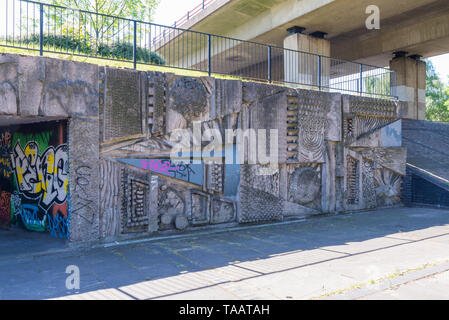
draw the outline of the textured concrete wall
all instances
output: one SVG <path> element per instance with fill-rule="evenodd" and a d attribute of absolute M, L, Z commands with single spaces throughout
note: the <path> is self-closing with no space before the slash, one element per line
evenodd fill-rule
<path fill-rule="evenodd" d="M 164 234 L 205 227 L 222 227 L 246 223 L 291 219 L 323 213 L 334 213 L 396 205 L 400 204 L 400 186 L 405 170 L 405 150 L 401 146 L 401 127 L 395 102 L 256 83 L 205 77 L 194 78 L 165 73 L 117 69 L 42 58 L 2 55 L 0 59 L 2 91 L 1 99 L 3 115 L 24 119 L 24 109 L 36 116 L 57 116 L 69 118 L 68 131 L 70 178 L 71 241 L 107 241 L 139 237 L 157 233 Z M 204 134 L 211 128 L 224 139 L 226 130 L 276 130 L 278 136 L 272 142 L 266 134 L 265 148 L 276 142 L 276 148 L 268 152 L 267 157 L 277 153 L 277 162 L 272 164 L 251 163 L 255 150 L 246 144 L 241 150 L 235 147 L 236 137 L 226 146 L 220 145 L 220 153 L 230 149 L 242 155 L 245 163 L 193 163 L 188 159 L 181 163 L 170 161 L 170 155 L 174 142 L 170 140 L 170 133 L 179 128 L 187 129 L 184 137 L 189 143 L 198 142 L 202 148 L 211 142 Z M 30 102 L 29 92 L 42 98 Z"/>
<path fill-rule="evenodd" d="M 0 100 L 0 114 L 6 115 L 16 123 L 27 122 L 38 122 L 55 118 L 60 119 L 69 119 L 68 128 L 69 163 L 69 210 L 70 222 L 69 241 L 89 241 L 98 239 L 99 186 L 98 182 L 99 166 L 99 123 L 98 66 L 94 65 L 46 58 L 3 54 L 0 57 L 0 82 L 3 89 Z"/>

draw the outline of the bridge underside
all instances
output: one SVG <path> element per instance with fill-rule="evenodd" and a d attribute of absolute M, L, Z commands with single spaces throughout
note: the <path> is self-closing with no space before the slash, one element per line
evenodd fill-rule
<path fill-rule="evenodd" d="M 294 26 L 300 26 L 306 28 L 306 34 L 316 31 L 326 32 L 331 44 L 331 56 L 351 61 L 359 61 L 373 65 L 388 66 L 392 52 L 401 50 L 427 57 L 442 54 L 449 52 L 449 7 L 446 0 L 416 0 L 412 1 L 402 0 L 393 1 L 387 0 L 379 0 L 375 1 L 363 0 L 356 1 L 348 0 L 306 0 L 302 1 L 290 0 L 285 1 L 273 0 L 258 1 L 252 0 L 223 0 L 188 22 L 181 27 L 205 32 L 227 36 L 244 40 L 251 40 L 281 46 L 287 34 L 287 28 Z M 377 5 L 380 10 L 380 30 L 366 30 L 365 21 L 369 15 L 365 13 L 366 7 L 373 4 Z"/>

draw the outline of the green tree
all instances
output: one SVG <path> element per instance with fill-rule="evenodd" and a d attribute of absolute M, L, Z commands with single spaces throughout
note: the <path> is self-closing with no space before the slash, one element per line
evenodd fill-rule
<path fill-rule="evenodd" d="M 426 66 L 426 120 L 432 121 L 449 122 L 449 85 L 445 85 L 441 80 L 434 67 L 431 61 L 426 60 L 427 65 Z"/>
<path fill-rule="evenodd" d="M 390 73 L 383 70 L 378 70 L 377 74 L 364 76 L 363 81 L 364 82 L 363 91 L 369 94 L 371 94 L 375 97 L 379 95 L 383 95 L 387 96 L 391 94 L 390 89 Z"/>
<path fill-rule="evenodd" d="M 47 0 L 47 2 L 57 5 L 104 14 L 109 15 L 128 18 L 150 22 L 152 21 L 152 15 L 160 0 Z"/>
<path fill-rule="evenodd" d="M 126 42 L 131 40 L 133 34 L 133 30 L 132 22 L 126 20 L 113 18 L 107 16 L 112 16 L 151 22 L 153 17 L 153 13 L 160 0 L 47 0 L 48 3 L 71 8 L 104 14 L 101 16 L 79 12 L 77 19 L 79 27 L 77 28 L 76 32 L 80 33 L 91 40 L 95 39 L 96 43 L 105 39 L 115 39 L 115 41 Z M 55 25 L 66 25 L 70 24 L 70 20 L 66 21 L 64 15 L 60 15 L 56 10 L 54 15 L 50 12 L 51 17 L 50 19 L 54 21 Z M 145 26 L 139 23 L 137 32 L 139 37 L 143 36 Z M 69 32 L 74 32 L 71 27 Z"/>

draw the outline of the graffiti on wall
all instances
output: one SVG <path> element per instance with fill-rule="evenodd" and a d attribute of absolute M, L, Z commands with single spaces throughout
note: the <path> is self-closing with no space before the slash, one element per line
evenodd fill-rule
<path fill-rule="evenodd" d="M 23 150 L 18 142 L 17 142 L 12 153 L 11 157 L 17 185 L 20 192 L 28 199 L 38 200 L 40 206 L 46 210 L 55 203 L 60 204 L 64 203 L 67 199 L 68 177 L 68 146 L 63 144 L 55 148 L 50 145 L 40 156 L 37 143 L 29 141 Z"/>
<path fill-rule="evenodd" d="M 157 173 L 174 178 L 182 180 L 200 185 L 203 185 L 203 175 L 204 165 L 203 163 L 199 164 L 188 163 L 184 162 L 174 163 L 169 159 L 134 159 L 118 159 L 120 161 L 139 168 Z"/>
<path fill-rule="evenodd" d="M 28 230 L 47 232 L 56 237 L 67 238 L 69 231 L 69 215 L 67 202 L 69 186 L 69 161 L 68 146 L 65 142 L 66 138 L 66 122 L 49 122 L 41 125 L 26 125 L 8 128 L 8 132 L 0 132 L 1 157 L 0 164 L 0 177 L 9 184 L 4 190 L 0 189 L 0 220 L 10 217 L 8 223 L 15 223 L 22 224 Z"/>
<path fill-rule="evenodd" d="M 11 195 L 9 192 L 5 191 L 1 191 L 0 194 L 0 224 L 9 224 L 10 220 L 10 213 L 11 215 L 10 206 Z"/>
<path fill-rule="evenodd" d="M 10 158 L 10 152 L 12 137 L 10 130 L 0 130 L 0 225 L 9 225 L 11 220 L 11 215 L 10 200 L 12 188 L 12 174 Z"/>
<path fill-rule="evenodd" d="M 6 179 L 10 178 L 11 174 L 11 167 L 9 157 L 11 142 L 12 137 L 10 132 L 9 131 L 5 131 L 5 132 L 0 133 L 0 177 L 6 178 Z"/>

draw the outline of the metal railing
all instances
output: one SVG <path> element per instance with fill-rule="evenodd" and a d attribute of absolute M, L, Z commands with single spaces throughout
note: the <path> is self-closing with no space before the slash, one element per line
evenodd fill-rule
<path fill-rule="evenodd" d="M 195 16 L 200 13 L 217 0 L 201 0 L 201 3 L 200 3 L 195 7 L 187 12 L 184 16 L 174 22 L 173 27 L 180 27 L 186 22 Z"/>
<path fill-rule="evenodd" d="M 204 72 L 210 75 L 219 74 L 254 80 L 332 92 L 342 92 L 372 96 L 395 97 L 393 89 L 396 85 L 396 73 L 390 69 L 352 62 L 259 43 L 166 26 L 53 5 L 45 4 L 29 0 L 0 0 L 0 46 L 38 51 L 42 55 L 46 53 L 66 54 L 127 62 L 132 63 L 135 69 L 138 64 L 162 66 Z"/>

